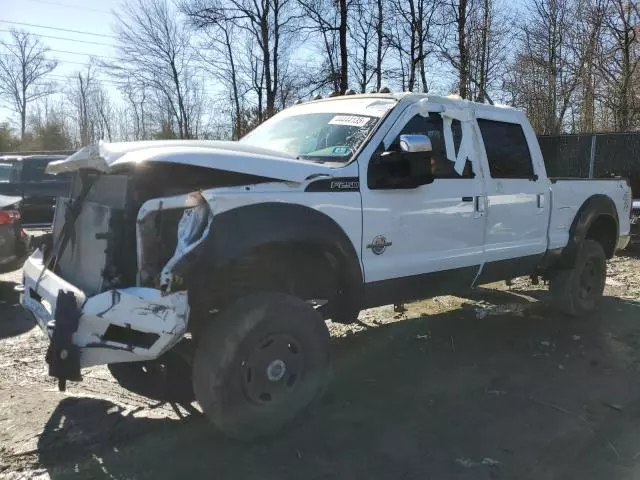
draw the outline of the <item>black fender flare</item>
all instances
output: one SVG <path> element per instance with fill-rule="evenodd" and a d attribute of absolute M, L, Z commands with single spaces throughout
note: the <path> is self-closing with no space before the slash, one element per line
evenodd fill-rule
<path fill-rule="evenodd" d="M 579 247 L 581 243 L 585 238 L 589 229 L 595 220 L 603 215 L 611 217 L 614 221 L 616 226 L 616 242 L 619 235 L 619 220 L 617 210 L 615 204 L 611 198 L 603 194 L 594 194 L 585 201 L 577 212 L 575 216 L 569 231 L 569 239 L 567 245 L 563 250 L 562 255 L 564 265 L 572 266 L 575 262 Z"/>
<path fill-rule="evenodd" d="M 210 232 L 198 250 L 197 269 L 201 273 L 207 269 L 215 269 L 247 254 L 256 247 L 279 242 L 307 242 L 327 248 L 338 254 L 344 276 L 345 286 L 354 297 L 360 302 L 363 289 L 363 276 L 360 261 L 354 246 L 342 228 L 328 215 L 312 208 L 297 204 L 274 202 L 267 202 L 238 207 L 221 213 L 214 216 Z"/>

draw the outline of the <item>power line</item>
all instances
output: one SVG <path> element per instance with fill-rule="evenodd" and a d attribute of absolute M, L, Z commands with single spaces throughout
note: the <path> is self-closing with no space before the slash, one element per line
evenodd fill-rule
<path fill-rule="evenodd" d="M 41 34 L 32 33 L 30 34 L 42 38 L 56 39 L 58 40 L 71 41 L 77 43 L 90 44 L 95 45 L 108 46 L 112 47 L 114 45 L 105 43 L 89 41 L 77 39 L 65 37 L 61 37 Z M 0 32 L 6 32 L 10 33 L 11 30 L 4 29 L 0 29 Z"/>
<path fill-rule="evenodd" d="M 116 87 L 124 86 L 125 82 L 108 78 L 106 79 L 99 76 L 95 76 L 91 79 L 100 83 L 105 84 Z M 65 75 L 49 73 L 46 77 L 51 77 L 57 80 L 76 80 L 78 77 L 74 74 Z M 208 89 L 203 89 L 202 92 L 206 94 L 211 96 L 215 95 L 219 93 Z"/>
<path fill-rule="evenodd" d="M 117 58 L 104 55 L 97 55 L 92 53 L 78 52 L 72 52 L 68 50 L 57 50 L 54 48 L 50 48 L 46 51 L 60 53 L 65 53 L 71 55 L 85 55 L 88 57 L 104 58 L 106 60 L 118 60 Z M 62 63 L 79 63 L 77 62 L 73 62 L 69 60 L 60 60 L 55 58 L 51 60 L 56 60 Z M 7 57 L 13 57 L 14 55 L 7 53 L 0 53 L 0 55 Z"/>
<path fill-rule="evenodd" d="M 53 52 L 69 54 L 78 55 L 82 55 L 99 58 L 111 60 L 119 60 L 114 57 L 99 55 L 94 54 L 90 53 L 78 52 L 74 52 L 70 51 L 53 49 L 49 49 L 49 51 Z"/>
<path fill-rule="evenodd" d="M 99 13 L 105 13 L 109 14 L 112 12 L 98 9 L 76 5 L 72 5 L 58 2 L 42 0 L 26 0 L 29 1 L 44 4 L 59 6 L 76 9 L 94 12 Z"/>
<path fill-rule="evenodd" d="M 77 62 L 66 60 L 54 59 L 57 63 L 73 64 L 86 66 L 90 62 Z M 14 55 L 5 53 L 0 53 L 0 56 L 11 57 L 15 56 Z"/>
<path fill-rule="evenodd" d="M 43 25 L 3 20 L 0 19 L 0 23 L 7 23 L 15 25 L 26 26 L 30 27 L 47 29 L 66 32 L 88 35 L 109 38 L 116 38 L 115 36 L 106 34 L 101 34 L 90 32 L 64 28 L 54 27 Z"/>

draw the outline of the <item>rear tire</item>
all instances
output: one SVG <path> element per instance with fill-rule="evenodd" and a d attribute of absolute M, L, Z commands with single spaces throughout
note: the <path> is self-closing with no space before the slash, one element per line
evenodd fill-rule
<path fill-rule="evenodd" d="M 565 313 L 574 316 L 582 316 L 592 312 L 596 309 L 603 294 L 606 278 L 606 258 L 603 248 L 598 242 L 591 240 L 584 240 L 577 255 L 575 266 L 571 269 L 559 270 L 550 281 L 550 289 L 554 306 Z"/>
<path fill-rule="evenodd" d="M 246 441 L 274 434 L 300 414 L 325 387 L 330 371 L 329 333 L 326 324 L 317 311 L 304 301 L 286 294 L 272 293 L 259 293 L 240 298 L 203 328 L 199 336 L 193 367 L 193 385 L 196 398 L 209 420 L 230 437 Z"/>

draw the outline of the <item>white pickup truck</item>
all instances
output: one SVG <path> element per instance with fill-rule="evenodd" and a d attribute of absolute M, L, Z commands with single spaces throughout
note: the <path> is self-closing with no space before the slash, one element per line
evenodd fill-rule
<path fill-rule="evenodd" d="M 247 439 L 269 434 L 294 418 L 323 389 L 330 367 L 329 333 L 324 318 L 340 322 L 356 321 L 360 309 L 468 290 L 477 285 L 526 275 L 548 279 L 555 304 L 569 314 L 584 315 L 595 309 L 604 289 L 607 259 L 628 242 L 631 192 L 625 180 L 568 180 L 548 178 L 536 137 L 523 112 L 432 95 L 403 93 L 346 96 L 302 103 L 277 114 L 238 142 L 198 141 L 157 141 L 105 144 L 87 147 L 47 168 L 50 173 L 77 172 L 68 198 L 58 199 L 52 237 L 24 263 L 23 303 L 51 339 L 47 356 L 50 372 L 64 388 L 65 380 L 80 380 L 82 366 L 129 363 L 133 367 L 164 358 L 170 350 L 183 349 L 191 358 L 194 395 L 208 418 L 229 435 Z"/>

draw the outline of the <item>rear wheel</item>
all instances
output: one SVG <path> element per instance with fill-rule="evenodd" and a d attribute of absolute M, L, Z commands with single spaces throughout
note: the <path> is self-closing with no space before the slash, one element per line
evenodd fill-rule
<path fill-rule="evenodd" d="M 286 294 L 263 293 L 250 295 L 239 299 L 201 330 L 195 355 L 193 370 L 193 385 L 196 398 L 208 418 L 227 435 L 242 440 L 250 440 L 275 433 L 301 413 L 324 388 L 330 372 L 329 332 L 320 314 L 304 301 Z"/>
<path fill-rule="evenodd" d="M 606 259 L 604 251 L 598 242 L 591 240 L 584 240 L 580 248 L 574 268 L 559 271 L 550 281 L 550 289 L 554 305 L 562 311 L 570 315 L 579 316 L 587 314 L 595 310 L 603 294 L 606 277 Z"/>

